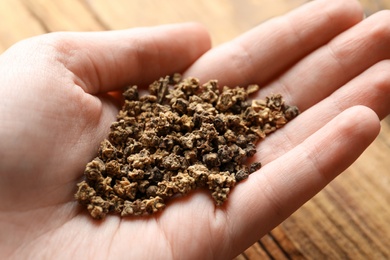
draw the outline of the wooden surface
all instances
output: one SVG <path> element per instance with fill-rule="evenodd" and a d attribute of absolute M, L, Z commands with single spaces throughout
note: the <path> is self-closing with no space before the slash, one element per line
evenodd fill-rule
<path fill-rule="evenodd" d="M 382 123 L 382 129 L 378 138 L 358 160 L 358 161 L 320 193 L 279 226 L 236 258 L 237 259 L 390 259 L 390 119 L 386 118 Z M 34 0 L 0 0 L 0 52 L 19 40 L 51 31 L 76 31 L 117 29 L 186 21 L 198 21 L 206 25 L 211 33 L 214 46 L 227 41 L 242 33 L 270 17 L 284 13 L 302 4 L 307 0 L 185 0 L 169 0 L 165 1 L 151 0 Z M 390 0 L 361 0 L 368 16 L 381 9 L 390 8 Z"/>

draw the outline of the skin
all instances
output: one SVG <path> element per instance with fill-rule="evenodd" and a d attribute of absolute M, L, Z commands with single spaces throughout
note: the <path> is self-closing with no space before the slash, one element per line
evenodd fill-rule
<path fill-rule="evenodd" d="M 386 11 L 378 13 L 364 20 L 361 8 L 356 0 L 318 0 L 305 5 L 283 16 L 268 21 L 237 38 L 210 50 L 210 39 L 204 28 L 196 24 L 183 24 L 110 32 L 86 33 L 53 33 L 25 40 L 16 44 L 0 56 L 0 253 L 7 259 L 24 259 L 29 257 L 39 259 L 129 259 L 170 259 L 230 259 L 241 252 L 285 219 L 355 161 L 379 133 L 381 119 L 390 113 L 389 36 L 390 13 Z M 84 170 L 85 164 L 95 156 L 99 143 L 106 136 L 120 106 L 119 91 L 128 84 L 146 85 L 159 77 L 179 71 L 202 80 L 219 79 L 220 84 L 232 86 L 259 83 L 262 87 L 257 96 L 262 97 L 270 93 L 282 93 L 287 103 L 297 105 L 303 113 L 287 125 L 262 141 L 255 159 L 261 160 L 264 166 L 234 188 L 227 203 L 217 208 L 207 192 L 197 191 L 188 196 L 172 200 L 163 212 L 150 217 L 121 219 L 117 216 L 109 216 L 103 221 L 92 220 L 85 209 L 78 206 L 73 197 Z"/>

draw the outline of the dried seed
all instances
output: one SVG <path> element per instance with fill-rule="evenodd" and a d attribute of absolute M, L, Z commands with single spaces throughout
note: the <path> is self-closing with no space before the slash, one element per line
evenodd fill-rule
<path fill-rule="evenodd" d="M 255 162 L 246 167 L 245 160 L 256 153 L 256 143 L 298 115 L 299 111 L 295 106 L 289 106 L 285 104 L 280 94 L 272 95 L 264 100 L 248 101 L 248 97 L 259 89 L 259 85 L 250 85 L 245 89 L 240 87 L 232 88 L 224 87 L 222 93 L 216 80 L 212 80 L 202 85 L 194 78 L 181 79 L 181 74 L 176 74 L 172 77 L 168 76 L 149 84 L 149 94 L 140 97 L 137 86 L 128 87 L 123 94 L 125 101 L 123 107 L 118 114 L 116 122 L 112 123 L 108 138 L 101 143 L 97 157 L 87 164 L 84 172 L 85 180 L 79 183 L 75 197 L 80 204 L 85 206 L 93 218 L 102 219 L 109 213 L 116 213 L 122 216 L 153 214 L 165 208 L 165 200 L 177 194 L 185 194 L 198 187 L 205 187 L 209 189 L 217 205 L 222 205 L 237 182 L 244 180 L 253 172 L 261 168 L 261 162 Z"/>

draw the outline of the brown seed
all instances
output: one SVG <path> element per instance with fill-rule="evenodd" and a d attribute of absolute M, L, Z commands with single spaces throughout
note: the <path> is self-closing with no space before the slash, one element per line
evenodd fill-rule
<path fill-rule="evenodd" d="M 97 157 L 87 164 L 84 172 L 85 180 L 79 183 L 75 197 L 79 203 L 87 208 L 93 218 L 101 219 L 110 213 L 116 213 L 122 216 L 133 216 L 157 213 L 165 207 L 165 201 L 176 194 L 185 194 L 199 187 L 209 188 L 217 206 L 222 205 L 237 182 L 248 178 L 249 174 L 261 168 L 261 163 L 256 162 L 247 167 L 246 159 L 256 154 L 256 143 L 298 115 L 299 111 L 295 106 L 287 106 L 279 94 L 269 96 L 264 100 L 249 101 L 248 97 L 259 89 L 258 85 L 250 85 L 245 89 L 240 87 L 232 88 L 224 87 L 222 91 L 216 80 L 212 80 L 202 85 L 194 78 L 182 79 L 178 73 L 171 77 L 164 77 L 149 85 L 149 94 L 140 97 L 137 86 L 128 87 L 123 93 L 125 102 L 117 117 L 117 121 L 111 124 L 109 137 L 101 143 Z"/>

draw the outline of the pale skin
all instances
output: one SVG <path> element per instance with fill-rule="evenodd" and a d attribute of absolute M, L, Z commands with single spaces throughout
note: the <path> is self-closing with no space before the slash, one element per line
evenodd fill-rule
<path fill-rule="evenodd" d="M 112 32 L 86 33 L 54 33 L 25 40 L 15 45 L 0 56 L 0 248 L 2 258 L 71 259 L 228 259 L 237 255 L 285 219 L 355 161 L 379 133 L 381 119 L 390 113 L 390 47 L 390 13 L 386 11 L 378 13 L 364 20 L 362 10 L 356 0 L 318 0 L 303 6 L 281 17 L 270 20 L 226 44 L 210 49 L 209 36 L 202 26 L 195 24 L 172 25 Z M 150 217 L 126 218 L 111 215 L 102 221 L 92 220 L 87 211 L 76 203 L 73 196 L 87 162 L 95 156 L 100 141 L 106 136 L 120 106 L 117 93 L 128 84 L 146 85 L 159 77 L 178 71 L 202 80 L 219 79 L 219 84 L 232 86 L 259 83 L 262 87 L 257 96 L 262 97 L 271 93 L 281 93 L 289 104 L 296 104 L 302 112 L 300 116 L 259 144 L 256 159 L 261 160 L 264 166 L 234 188 L 227 203 L 217 208 L 206 191 L 197 191 L 188 196 L 171 200 L 163 212 Z"/>

